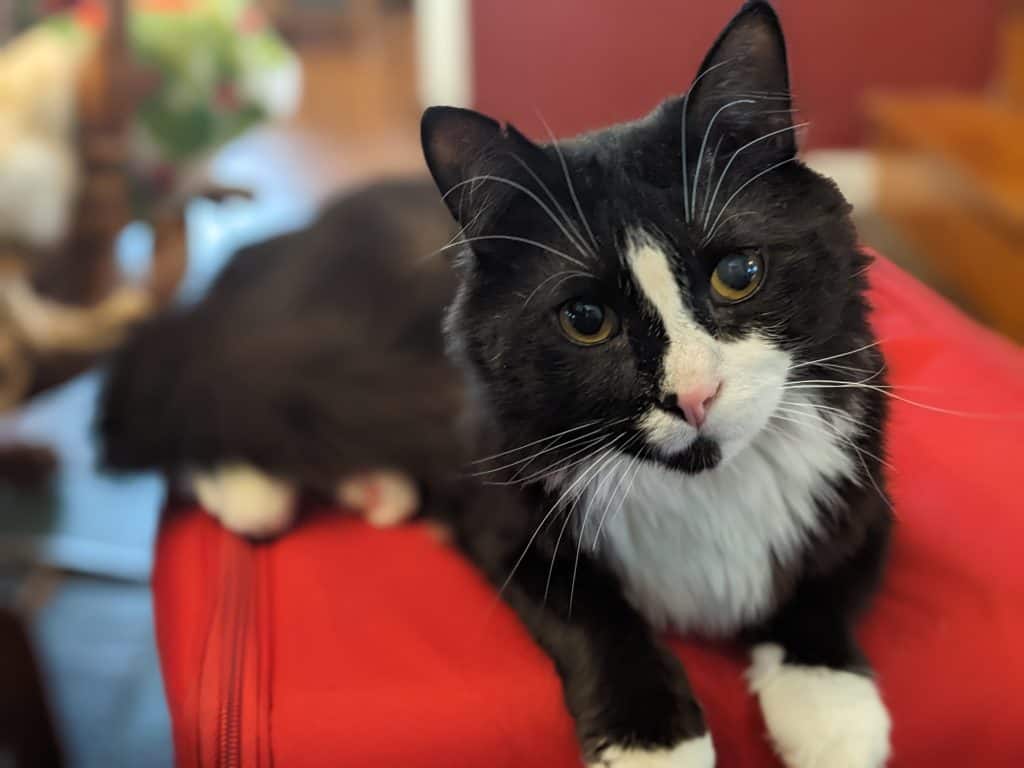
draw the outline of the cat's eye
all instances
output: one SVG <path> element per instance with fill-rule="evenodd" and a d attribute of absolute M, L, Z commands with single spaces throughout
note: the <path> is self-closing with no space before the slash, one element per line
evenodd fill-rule
<path fill-rule="evenodd" d="M 762 283 L 765 271 L 763 258 L 755 250 L 730 254 L 719 261 L 711 276 L 711 287 L 717 296 L 727 302 L 738 302 L 750 297 Z"/>
<path fill-rule="evenodd" d="M 615 313 L 607 306 L 585 299 L 573 299 L 562 305 L 558 314 L 559 325 L 563 333 L 570 341 L 583 346 L 590 346 L 602 343 L 611 338 L 617 330 L 618 322 Z"/>

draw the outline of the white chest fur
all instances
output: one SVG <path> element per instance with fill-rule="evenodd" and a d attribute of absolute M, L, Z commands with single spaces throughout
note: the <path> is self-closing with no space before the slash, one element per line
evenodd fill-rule
<path fill-rule="evenodd" d="M 656 626 L 713 635 L 726 634 L 764 616 L 775 606 L 773 568 L 798 558 L 808 537 L 818 526 L 817 502 L 830 502 L 833 481 L 854 475 L 859 466 L 832 426 L 816 417 L 801 424 L 773 421 L 743 451 L 719 468 L 696 475 L 685 475 L 648 462 L 610 461 L 593 474 L 603 479 L 587 483 L 576 512 L 584 547 L 591 548 L 603 520 L 596 546 L 619 573 L 630 598 Z"/>

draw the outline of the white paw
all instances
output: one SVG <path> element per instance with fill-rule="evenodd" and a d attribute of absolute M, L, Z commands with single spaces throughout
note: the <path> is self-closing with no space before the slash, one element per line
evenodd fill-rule
<path fill-rule="evenodd" d="M 684 741 L 672 748 L 656 749 L 625 748 L 617 746 L 606 747 L 598 756 L 597 761 L 589 764 L 589 768 L 712 768 L 715 764 L 715 753 L 710 734 L 706 733 L 702 736 Z"/>
<path fill-rule="evenodd" d="M 766 644 L 755 647 L 752 652 L 753 662 L 748 674 L 751 690 L 758 696 L 765 721 L 777 752 L 788 768 L 879 768 L 885 765 L 890 753 L 890 719 L 874 681 L 866 676 L 827 668 L 784 664 L 784 650 L 777 645 Z"/>
<path fill-rule="evenodd" d="M 366 473 L 351 477 L 340 483 L 337 492 L 337 500 L 345 506 L 359 510 L 369 523 L 377 527 L 388 527 L 403 522 L 415 514 L 420 502 L 419 492 L 413 480 L 399 471 L 381 470 Z"/>
<path fill-rule="evenodd" d="M 287 484 L 246 465 L 226 465 L 208 473 L 196 473 L 193 477 L 193 485 L 200 503 L 208 512 L 219 520 L 223 526 L 234 533 L 253 538 L 268 538 L 276 536 L 287 530 L 293 522 L 296 514 L 296 494 L 293 488 Z"/>

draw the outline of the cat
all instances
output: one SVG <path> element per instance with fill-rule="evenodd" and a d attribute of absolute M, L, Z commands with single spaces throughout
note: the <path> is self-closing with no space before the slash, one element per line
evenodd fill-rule
<path fill-rule="evenodd" d="M 881 581 L 892 523 L 881 471 L 886 417 L 884 362 L 869 325 L 865 274 L 870 258 L 858 249 L 850 208 L 836 186 L 798 161 L 784 35 L 769 3 L 746 3 L 714 43 L 685 96 L 669 99 L 644 118 L 544 146 L 472 110 L 434 106 L 422 116 L 422 139 L 428 168 L 462 233 L 464 246 L 455 259 L 459 288 L 445 320 L 450 354 L 464 371 L 479 439 L 474 473 L 483 480 L 454 522 L 456 543 L 494 583 L 555 664 L 586 763 L 607 768 L 707 768 L 716 760 L 713 739 L 680 662 L 659 639 L 661 629 L 742 640 L 752 649 L 749 679 L 777 753 L 790 768 L 877 768 L 889 759 L 890 718 L 852 626 Z"/>
<path fill-rule="evenodd" d="M 172 309 L 141 325 L 112 359 L 103 392 L 98 423 L 104 466 L 115 471 L 158 469 L 189 484 L 204 508 L 232 531 L 256 539 L 279 535 L 295 523 L 300 492 L 309 492 L 361 511 L 373 524 L 390 525 L 406 519 L 429 502 L 429 496 L 461 462 L 458 416 L 462 401 L 461 376 L 444 358 L 441 315 L 454 290 L 454 276 L 441 260 L 426 258 L 455 233 L 452 221 L 429 179 L 382 181 L 335 199 L 308 227 L 242 249 L 230 261 L 198 305 Z"/>

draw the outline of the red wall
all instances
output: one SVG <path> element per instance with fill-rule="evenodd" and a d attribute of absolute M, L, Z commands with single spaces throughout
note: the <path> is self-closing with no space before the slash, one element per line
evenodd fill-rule
<path fill-rule="evenodd" d="M 684 91 L 709 45 L 740 4 L 740 0 L 471 0 L 476 108 L 512 122 L 535 138 L 545 135 L 537 110 L 560 136 L 641 115 L 667 95 Z M 865 91 L 872 88 L 901 89 L 929 88 L 978 90 L 990 80 L 996 57 L 997 21 L 1003 0 L 775 0 L 788 38 L 794 93 L 805 118 L 813 121 L 806 140 L 812 146 L 854 145 L 864 140 L 865 130 L 861 107 Z"/>

